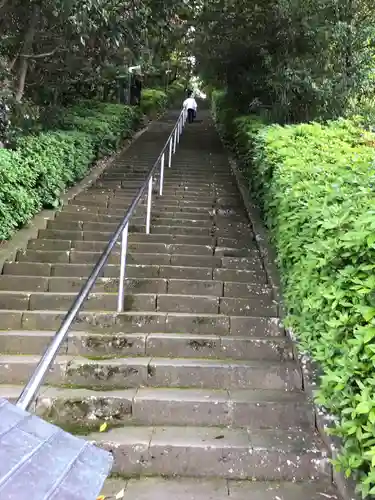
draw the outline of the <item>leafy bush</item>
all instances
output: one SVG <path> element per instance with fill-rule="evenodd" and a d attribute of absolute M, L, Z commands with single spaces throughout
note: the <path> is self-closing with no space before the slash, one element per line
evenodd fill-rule
<path fill-rule="evenodd" d="M 155 117 L 163 111 L 167 105 L 168 101 L 167 95 L 164 91 L 155 89 L 144 89 L 142 92 L 140 109 L 143 113 L 151 117 Z"/>
<path fill-rule="evenodd" d="M 124 139 L 130 137 L 138 124 L 140 119 L 139 111 L 135 108 L 118 104 L 113 104 L 87 101 L 83 101 L 68 109 L 62 116 L 59 125 L 61 128 L 71 130 L 78 130 L 90 135 L 95 139 L 96 152 L 98 157 L 106 155 L 116 150 Z"/>
<path fill-rule="evenodd" d="M 134 107 L 86 100 L 68 108 L 55 108 L 41 113 L 41 122 L 45 131 L 37 134 L 30 134 L 19 138 L 14 150 L 0 149 L 0 239 L 8 239 L 14 231 L 25 223 L 42 208 L 50 208 L 59 206 L 61 193 L 68 187 L 84 177 L 95 159 L 115 151 L 126 138 L 130 137 L 141 121 L 141 109 Z M 162 92 L 149 91 L 146 95 L 145 111 L 157 109 L 159 113 L 166 104 L 166 95 Z"/>
<path fill-rule="evenodd" d="M 0 151 L 0 239 L 7 239 L 15 229 L 21 226 L 43 207 L 58 207 L 60 196 L 64 189 L 83 177 L 86 173 L 94 158 L 94 152 L 93 141 L 89 135 L 78 132 L 69 132 L 57 131 L 28 136 L 19 140 L 17 149 L 13 151 L 4 149 Z"/>
<path fill-rule="evenodd" d="M 185 87 L 181 82 L 175 81 L 170 84 L 166 90 L 166 92 L 168 100 L 168 104 L 171 106 L 181 107 L 185 94 Z"/>
<path fill-rule="evenodd" d="M 348 475 L 354 476 L 364 497 L 375 494 L 375 399 L 374 395 L 375 371 L 375 202 L 374 194 L 375 180 L 374 151 L 375 137 L 351 121 L 342 119 L 322 125 L 315 123 L 292 126 L 264 125 L 255 116 L 246 116 L 232 123 L 235 139 L 235 147 L 249 178 L 251 191 L 260 201 L 277 251 L 285 301 L 288 312 L 287 322 L 294 330 L 299 340 L 301 349 L 310 355 L 319 364 L 322 375 L 317 401 L 337 418 L 333 432 L 342 438 L 343 448 L 335 464 Z M 221 111 L 215 115 L 221 117 L 225 112 Z"/>

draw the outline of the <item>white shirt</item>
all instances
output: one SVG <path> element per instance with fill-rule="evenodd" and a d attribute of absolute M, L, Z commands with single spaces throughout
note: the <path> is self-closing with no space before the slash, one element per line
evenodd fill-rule
<path fill-rule="evenodd" d="M 196 111 L 197 109 L 197 105 L 196 101 L 193 97 L 189 97 L 191 98 L 188 98 L 184 101 L 183 106 L 186 109 L 192 109 Z"/>

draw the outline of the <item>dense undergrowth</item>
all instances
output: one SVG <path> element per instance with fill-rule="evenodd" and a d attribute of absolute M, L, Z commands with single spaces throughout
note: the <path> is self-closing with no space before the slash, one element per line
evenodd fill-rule
<path fill-rule="evenodd" d="M 351 120 L 340 119 L 323 124 L 313 123 L 284 126 L 269 124 L 259 116 L 251 115 L 238 117 L 228 104 L 223 93 L 213 93 L 214 111 L 219 130 L 235 151 L 249 184 L 249 196 L 257 198 L 277 252 L 287 314 L 287 323 L 297 334 L 301 350 L 309 355 L 319 364 L 322 374 L 317 400 L 335 417 L 337 423 L 333 432 L 342 438 L 343 447 L 335 464 L 349 476 L 356 478 L 363 497 L 375 494 L 375 259 L 375 149 L 375 136 L 361 126 L 361 119 Z"/>
<path fill-rule="evenodd" d="M 130 138 L 140 125 L 143 114 L 153 118 L 162 112 L 181 90 L 177 84 L 167 94 L 160 90 L 145 89 L 140 108 L 91 100 L 83 100 L 71 107 L 48 109 L 37 118 L 28 131 L 15 140 L 12 148 L 0 150 L 0 240 L 8 239 L 16 229 L 28 222 L 41 208 L 53 208 L 59 205 L 61 196 L 65 189 L 84 177 L 95 161 L 116 151 L 126 139 Z"/>

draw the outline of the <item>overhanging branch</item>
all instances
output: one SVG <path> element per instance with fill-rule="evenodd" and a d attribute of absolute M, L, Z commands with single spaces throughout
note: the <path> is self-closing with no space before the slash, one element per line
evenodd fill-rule
<path fill-rule="evenodd" d="M 38 59 L 48 57 L 54 55 L 59 49 L 59 47 L 57 47 L 51 51 L 39 54 L 20 54 L 20 56 L 25 58 L 28 59 Z"/>

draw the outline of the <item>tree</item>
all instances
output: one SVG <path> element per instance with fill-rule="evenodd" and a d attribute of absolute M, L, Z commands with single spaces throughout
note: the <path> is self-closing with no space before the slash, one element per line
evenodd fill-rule
<path fill-rule="evenodd" d="M 229 94 L 235 96 L 235 102 L 242 110 L 246 110 L 255 97 L 264 104 L 265 109 L 272 107 L 273 119 L 283 122 L 307 120 L 337 116 L 343 113 L 351 100 L 358 95 L 358 89 L 368 88 L 369 76 L 374 53 L 374 22 L 375 12 L 369 0 L 272 0 L 265 2 L 250 0 L 245 3 L 235 0 L 213 0 L 205 3 L 197 17 L 195 49 L 200 73 L 212 85 L 227 87 Z"/>
<path fill-rule="evenodd" d="M 90 92 L 94 87 L 102 87 L 111 79 L 122 73 L 129 64 L 144 59 L 146 53 L 150 54 L 152 64 L 159 66 L 167 59 L 174 50 L 174 46 L 183 35 L 186 26 L 179 16 L 189 10 L 188 6 L 182 1 L 165 0 L 162 5 L 156 0 L 50 0 L 2 0 L 0 4 L 0 31 L 2 38 L 0 45 L 0 52 L 3 62 L 2 67 L 12 85 L 16 101 L 19 102 L 25 98 L 31 98 L 36 102 L 58 102 L 60 97 L 70 91 L 78 92 L 83 89 Z"/>

